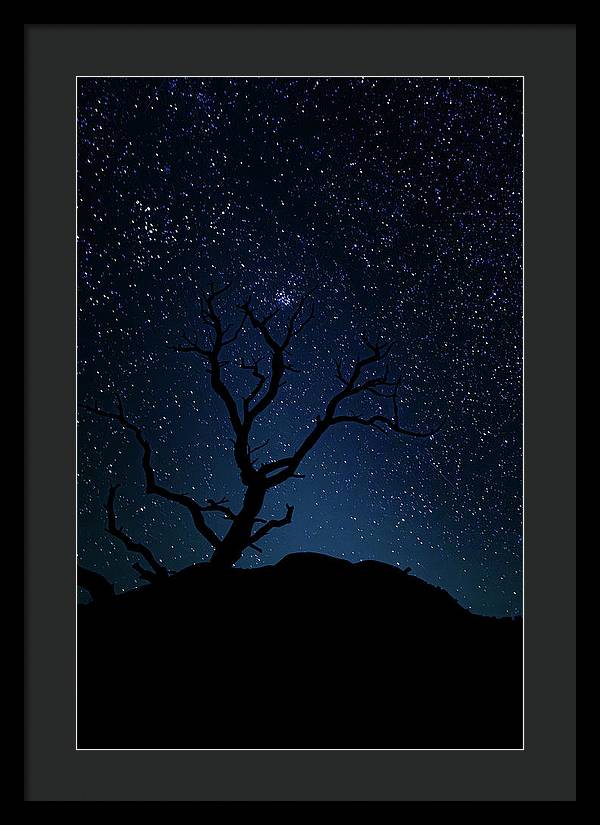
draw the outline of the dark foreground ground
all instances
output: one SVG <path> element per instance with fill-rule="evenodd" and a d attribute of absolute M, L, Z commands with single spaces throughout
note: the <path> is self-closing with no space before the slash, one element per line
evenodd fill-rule
<path fill-rule="evenodd" d="M 445 592 L 391 566 L 376 562 L 351 563 L 318 554 L 290 554 L 278 564 L 257 569 L 220 571 L 201 564 L 182 571 L 160 586 L 147 586 L 107 601 L 78 607 L 78 747 L 83 748 L 335 749 L 358 748 L 520 748 L 522 744 L 522 620 L 484 618 L 465 611 Z"/>

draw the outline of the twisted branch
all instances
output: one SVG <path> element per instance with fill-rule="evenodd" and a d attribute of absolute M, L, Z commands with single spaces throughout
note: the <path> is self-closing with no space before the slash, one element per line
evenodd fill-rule
<path fill-rule="evenodd" d="M 107 518 L 107 526 L 106 531 L 111 535 L 121 541 L 125 546 L 128 552 L 136 553 L 142 556 L 147 563 L 151 568 L 153 572 L 147 571 L 137 563 L 133 565 L 140 577 L 152 582 L 163 580 L 168 577 L 168 571 L 155 557 L 151 550 L 144 545 L 136 542 L 127 535 L 122 529 L 117 526 L 114 508 L 114 503 L 116 492 L 120 485 L 115 485 L 110 487 L 106 504 Z"/>
<path fill-rule="evenodd" d="M 265 479 L 268 487 L 273 487 L 293 477 L 298 477 L 296 470 L 303 459 L 330 427 L 340 424 L 356 424 L 369 427 L 381 432 L 392 432 L 416 438 L 428 438 L 436 434 L 443 425 L 443 421 L 433 429 L 425 431 L 415 431 L 400 424 L 398 398 L 400 379 L 390 379 L 389 363 L 385 363 L 383 372 L 370 378 L 363 378 L 366 369 L 387 359 L 392 351 L 394 341 L 385 345 L 365 339 L 365 345 L 370 354 L 356 361 L 353 366 L 348 377 L 344 375 L 340 360 L 336 361 L 336 376 L 343 386 L 328 402 L 323 416 L 317 416 L 315 426 L 293 454 L 284 458 L 264 464 L 259 468 L 259 472 Z M 339 406 L 347 399 L 362 393 L 368 393 L 392 402 L 392 415 L 378 414 L 368 417 L 352 414 L 337 414 Z"/>
<path fill-rule="evenodd" d="M 286 505 L 286 515 L 281 519 L 273 519 L 268 521 L 252 535 L 250 541 L 252 545 L 264 538 L 272 529 L 281 527 L 291 523 L 294 510 L 294 506 Z"/>
<path fill-rule="evenodd" d="M 116 396 L 117 412 L 101 409 L 96 402 L 94 406 L 88 405 L 83 405 L 84 409 L 101 417 L 107 418 L 116 422 L 125 429 L 133 433 L 136 440 L 142 449 L 142 465 L 144 472 L 146 484 L 145 493 L 156 495 L 168 500 L 179 504 L 186 508 L 190 514 L 197 529 L 214 548 L 218 547 L 221 541 L 214 531 L 206 524 L 203 514 L 204 510 L 197 502 L 188 495 L 172 491 L 156 483 L 155 474 L 151 461 L 152 457 L 152 452 L 150 444 L 144 436 L 141 428 L 127 419 L 124 413 L 121 398 Z"/>

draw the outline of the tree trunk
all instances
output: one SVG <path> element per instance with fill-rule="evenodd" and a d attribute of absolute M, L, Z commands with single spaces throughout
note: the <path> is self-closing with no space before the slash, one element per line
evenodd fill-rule
<path fill-rule="evenodd" d="M 228 568 L 233 566 L 241 557 L 245 549 L 250 545 L 257 518 L 263 506 L 266 490 L 264 484 L 248 486 L 245 494 L 242 508 L 220 545 L 215 550 L 210 560 L 211 564 Z"/>

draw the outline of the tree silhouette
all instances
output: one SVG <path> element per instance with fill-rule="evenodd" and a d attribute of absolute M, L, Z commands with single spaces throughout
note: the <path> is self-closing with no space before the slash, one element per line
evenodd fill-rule
<path fill-rule="evenodd" d="M 115 410 L 102 409 L 97 405 L 83 405 L 85 409 L 99 416 L 111 419 L 134 436 L 142 451 L 142 463 L 147 493 L 177 503 L 188 510 L 196 528 L 212 547 L 211 564 L 226 567 L 234 566 L 247 548 L 260 549 L 259 542 L 273 530 L 283 527 L 291 522 L 295 507 L 288 505 L 282 518 L 260 518 L 267 492 L 293 478 L 304 478 L 298 471 L 303 460 L 330 428 L 352 424 L 417 438 L 430 437 L 440 430 L 441 424 L 428 432 L 416 432 L 400 425 L 398 396 L 400 381 L 390 376 L 389 357 L 394 344 L 364 339 L 366 354 L 354 362 L 346 373 L 340 360 L 336 361 L 336 375 L 342 388 L 331 397 L 322 413 L 316 416 L 311 430 L 292 453 L 258 465 L 256 455 L 268 442 L 252 446 L 252 434 L 255 423 L 274 401 L 285 382 L 284 375 L 299 371 L 288 362 L 287 354 L 292 341 L 303 333 L 314 317 L 314 303 L 311 292 L 306 293 L 291 311 L 279 334 L 274 331 L 272 323 L 280 309 L 259 318 L 248 300 L 238 306 L 242 316 L 239 323 L 224 326 L 217 308 L 218 299 L 229 289 L 229 285 L 219 288 L 212 286 L 201 302 L 200 316 L 208 331 L 209 344 L 201 343 L 197 333 L 192 336 L 184 335 L 182 343 L 169 348 L 178 353 L 195 355 L 207 363 L 211 389 L 221 400 L 233 432 L 234 456 L 244 490 L 242 507 L 236 512 L 228 506 L 228 499 L 207 499 L 203 505 L 186 494 L 169 489 L 158 483 L 152 461 L 152 448 L 141 428 L 126 416 L 121 398 L 117 396 Z M 250 324 L 262 340 L 267 352 L 266 356 L 248 361 L 242 359 L 240 367 L 252 375 L 256 382 L 248 394 L 237 401 L 223 378 L 224 351 L 235 342 L 246 323 Z M 151 569 L 134 566 L 142 578 L 156 583 L 169 574 L 148 548 L 135 542 L 117 527 L 114 511 L 115 488 L 111 486 L 106 507 L 108 515 L 107 531 L 122 542 L 127 550 L 140 554 Z M 378 412 L 366 418 L 343 409 L 347 400 L 367 393 L 388 407 L 389 414 Z M 219 514 L 230 524 L 222 538 L 207 522 L 207 515 Z"/>

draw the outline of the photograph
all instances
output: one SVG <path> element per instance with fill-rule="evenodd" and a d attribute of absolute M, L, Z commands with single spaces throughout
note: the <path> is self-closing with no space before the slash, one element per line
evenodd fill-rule
<path fill-rule="evenodd" d="M 524 200 L 524 78 L 519 75 L 280 76 L 80 75 L 76 78 L 76 467 L 77 546 L 71 551 L 76 577 L 76 749 L 87 750 L 524 750 L 525 560 L 523 492 Z"/>

